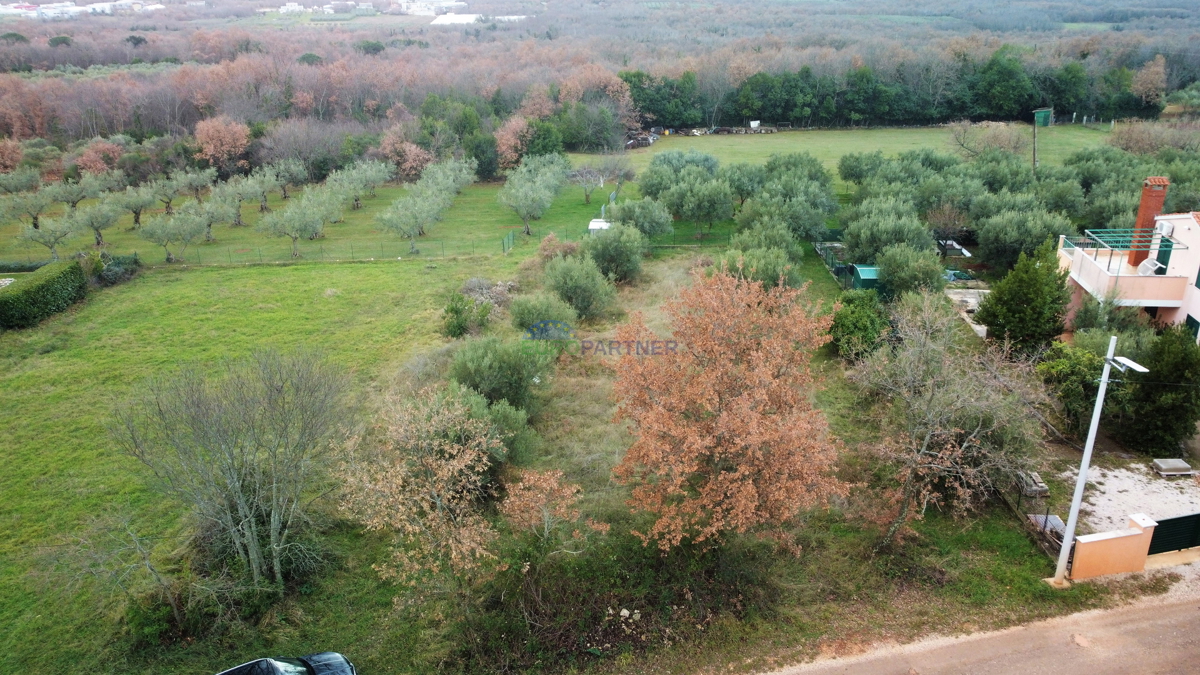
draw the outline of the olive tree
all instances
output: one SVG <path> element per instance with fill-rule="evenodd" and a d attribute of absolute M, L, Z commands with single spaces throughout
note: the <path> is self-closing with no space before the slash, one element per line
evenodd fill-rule
<path fill-rule="evenodd" d="M 96 247 L 104 247 L 103 230 L 111 228 L 118 222 L 121 212 L 113 206 L 103 202 L 87 208 L 76 210 L 69 217 L 78 231 L 89 231 L 93 234 Z"/>
<path fill-rule="evenodd" d="M 41 216 L 57 202 L 50 190 L 40 190 L 33 192 L 21 193 L 7 198 L 3 204 L 3 218 L 7 221 L 23 221 L 33 229 L 39 229 Z"/>
<path fill-rule="evenodd" d="M 669 210 L 659 201 L 647 197 L 640 200 L 628 200 L 612 205 L 607 212 L 608 219 L 615 224 L 623 225 L 635 228 L 649 237 L 673 233 L 672 216 Z"/>
<path fill-rule="evenodd" d="M 129 186 L 122 192 L 114 192 L 105 200 L 119 210 L 130 212 L 133 216 L 133 225 L 135 229 L 141 226 L 141 215 L 158 201 L 150 186 L 133 187 Z"/>
<path fill-rule="evenodd" d="M 179 260 L 172 248 L 177 248 L 178 256 L 182 256 L 191 242 L 205 233 L 206 223 L 201 215 L 191 210 L 180 210 L 179 212 L 152 219 L 139 230 L 139 236 L 162 247 L 166 256 L 166 262 L 170 263 Z"/>
<path fill-rule="evenodd" d="M 74 222 L 68 217 L 52 219 L 43 219 L 38 226 L 24 225 L 18 238 L 23 241 L 44 246 L 49 250 L 53 261 L 59 260 L 57 249 L 58 245 L 78 232 Z"/>

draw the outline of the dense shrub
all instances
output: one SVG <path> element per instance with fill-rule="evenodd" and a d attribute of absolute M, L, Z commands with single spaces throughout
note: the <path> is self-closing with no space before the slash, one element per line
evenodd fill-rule
<path fill-rule="evenodd" d="M 550 233 L 539 243 L 538 255 L 543 264 L 547 263 L 552 260 L 558 257 L 569 257 L 577 255 L 580 249 L 579 242 L 561 241 L 554 233 Z"/>
<path fill-rule="evenodd" d="M 39 261 L 37 262 L 29 262 L 25 263 L 19 262 L 12 262 L 0 263 L 0 273 L 25 273 L 35 271 L 48 264 L 46 261 Z"/>
<path fill-rule="evenodd" d="M 847 359 L 858 360 L 870 354 L 876 349 L 889 325 L 887 313 L 874 290 L 853 290 L 844 292 L 840 300 L 841 306 L 834 314 L 830 332 L 833 344 L 838 354 Z"/>
<path fill-rule="evenodd" d="M 492 304 L 485 302 L 479 302 L 459 293 L 454 293 L 443 311 L 443 333 L 447 336 L 453 338 L 461 337 L 469 333 L 476 333 L 487 324 Z"/>
<path fill-rule="evenodd" d="M 908 292 L 940 292 L 945 284 L 944 271 L 939 254 L 933 249 L 918 250 L 906 244 L 897 244 L 886 247 L 877 257 L 880 291 L 885 300 L 891 301 Z"/>
<path fill-rule="evenodd" d="M 781 285 L 794 287 L 800 285 L 800 277 L 785 251 L 777 248 L 759 249 L 745 251 L 731 249 L 725 254 L 722 260 L 724 266 L 732 273 L 747 279 L 762 282 L 764 287 L 771 288 Z"/>
<path fill-rule="evenodd" d="M 786 224 L 778 220 L 772 219 L 763 219 L 756 222 L 753 226 L 738 233 L 732 237 L 729 244 L 730 248 L 746 251 L 750 250 L 776 248 L 784 251 L 790 260 L 799 261 L 803 255 L 803 250 Z"/>
<path fill-rule="evenodd" d="M 1041 210 L 1028 211 L 1005 211 L 982 222 L 978 230 L 979 252 L 980 258 L 988 264 L 999 269 L 1009 269 L 1015 265 L 1020 254 L 1029 255 L 1050 238 L 1056 242 L 1059 235 L 1076 235 L 1076 229 L 1066 217 Z"/>
<path fill-rule="evenodd" d="M 95 276 L 96 281 L 102 286 L 112 286 L 128 280 L 135 276 L 141 266 L 139 256 L 135 253 L 130 255 L 120 256 L 102 255 L 100 260 L 101 264 L 99 269 Z"/>
<path fill-rule="evenodd" d="M 608 217 L 611 222 L 636 228 L 648 237 L 673 233 L 672 218 L 670 211 L 660 202 L 649 197 L 645 197 L 641 200 L 628 200 L 611 206 L 608 211 Z"/>
<path fill-rule="evenodd" d="M 515 408 L 525 410 L 532 402 L 536 387 L 544 381 L 549 364 L 549 358 L 543 354 L 525 350 L 520 342 L 505 342 L 493 337 L 469 342 L 455 354 L 450 370 L 450 376 L 452 380 L 479 393 L 491 403 L 505 401 Z"/>
<path fill-rule="evenodd" d="M 451 382 L 446 394 L 447 398 L 458 402 L 465 406 L 472 418 L 486 421 L 491 425 L 493 433 L 500 439 L 504 446 L 504 453 L 493 457 L 493 465 L 492 477 L 496 479 L 500 466 L 506 463 L 525 464 L 531 459 L 537 439 L 537 433 L 528 423 L 528 413 L 524 410 L 513 406 L 504 400 L 489 403 L 483 395 L 470 388 Z"/>
<path fill-rule="evenodd" d="M 576 311 L 580 317 L 586 319 L 595 317 L 602 313 L 615 296 L 615 291 L 611 282 L 606 278 L 597 265 L 590 257 L 555 258 L 547 265 L 545 275 L 545 285 L 553 292 Z"/>
<path fill-rule="evenodd" d="M 483 588 L 482 611 L 460 624 L 457 642 L 467 672 L 494 671 L 496 663 L 505 663 L 515 670 L 577 665 L 589 662 L 592 655 L 601 657 L 640 651 L 656 641 L 698 638 L 706 626 L 723 617 L 749 619 L 769 612 L 782 593 L 770 572 L 778 557 L 771 543 L 740 536 L 708 549 L 681 547 L 665 553 L 625 531 L 594 539 L 579 555 L 550 555 L 545 542 L 528 537 L 515 539 L 501 557 L 510 562 Z"/>
<path fill-rule="evenodd" d="M 525 331 L 538 322 L 548 321 L 565 323 L 573 326 L 578 320 L 578 314 L 570 305 L 556 297 L 548 295 L 520 296 L 513 300 L 509 310 L 513 327 L 520 331 Z"/>
<path fill-rule="evenodd" d="M 85 276 L 78 262 L 53 262 L 25 276 L 17 278 L 14 282 L 0 290 L 0 328 L 10 329 L 31 327 L 52 314 L 63 311 L 84 297 L 87 285 Z"/>
<path fill-rule="evenodd" d="M 1195 391 L 1195 383 L 1200 381 L 1200 349 L 1194 335 L 1188 327 L 1177 325 L 1167 329 L 1159 336 L 1143 364 L 1150 372 L 1127 374 L 1129 392 L 1125 409 L 1114 427 L 1114 436 L 1128 447 L 1158 457 L 1183 457 L 1182 443 L 1196 434 L 1196 425 L 1200 418 L 1200 400 Z"/>
<path fill-rule="evenodd" d="M 614 281 L 626 281 L 631 279 L 640 271 L 643 258 L 650 248 L 646 236 L 636 229 L 619 225 L 613 225 L 608 229 L 595 232 L 583 244 L 583 250 L 595 261 L 601 272 Z"/>
<path fill-rule="evenodd" d="M 1043 360 L 1037 367 L 1037 371 L 1061 405 L 1061 413 L 1067 424 L 1068 431 L 1081 438 L 1086 435 L 1097 393 L 1097 383 L 1103 367 L 1103 358 L 1087 350 L 1057 342 L 1046 353 Z"/>

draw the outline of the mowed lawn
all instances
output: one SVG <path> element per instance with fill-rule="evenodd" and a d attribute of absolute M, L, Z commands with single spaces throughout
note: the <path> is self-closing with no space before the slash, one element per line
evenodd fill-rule
<path fill-rule="evenodd" d="M 519 258 L 499 257 L 458 260 L 154 270 L 125 285 L 93 293 L 86 302 L 32 330 L 0 333 L 0 533 L 0 653 L 6 654 L 0 672 L 68 672 L 102 654 L 112 630 L 111 618 L 97 611 L 98 602 L 59 593 L 60 577 L 44 578 L 45 558 L 64 535 L 79 531 L 90 517 L 112 508 L 133 507 L 149 534 L 171 529 L 180 509 L 146 492 L 138 465 L 115 450 L 104 427 L 113 406 L 153 376 L 168 376 L 183 365 L 214 369 L 223 358 L 243 356 L 260 347 L 319 350 L 351 373 L 363 389 L 402 366 L 414 353 L 440 343 L 439 313 L 450 293 L 469 277 L 512 278 Z"/>
<path fill-rule="evenodd" d="M 501 254 L 501 241 L 510 231 L 522 232 L 522 221 L 510 210 L 496 202 L 500 184 L 471 185 L 460 194 L 442 222 L 436 224 L 417 240 L 417 257 L 429 259 L 453 256 Z M 409 241 L 380 228 L 375 217 L 406 191 L 402 186 L 379 187 L 375 197 L 365 197 L 359 210 L 346 209 L 343 222 L 327 225 L 324 238 L 299 241 L 300 259 L 325 261 L 412 258 Z M 214 227 L 214 242 L 195 241 L 182 256 L 187 263 L 207 265 L 291 261 L 291 239 L 268 236 L 254 229 L 260 217 L 257 203 L 243 203 L 244 228 L 221 224 Z M 588 221 L 600 215 L 600 199 L 585 205 L 581 188 L 566 186 L 542 219 L 533 223 L 535 236 L 552 230 L 575 239 L 585 235 Z M 138 253 L 148 264 L 161 264 L 166 260 L 163 249 L 140 237 L 132 227 L 132 215 L 126 214 L 117 225 L 103 232 L 108 251 L 115 254 Z M 0 261 L 44 260 L 49 257 L 46 247 L 17 240 L 22 227 L 17 223 L 0 224 Z M 58 248 L 61 257 L 94 247 L 90 232 L 73 237 Z M 268 205 L 279 209 L 287 204 L 273 193 Z M 180 196 L 173 204 L 177 208 L 193 198 Z M 161 214 L 159 210 L 143 215 L 143 221 Z M 65 207 L 59 206 L 50 217 L 60 214 Z"/>

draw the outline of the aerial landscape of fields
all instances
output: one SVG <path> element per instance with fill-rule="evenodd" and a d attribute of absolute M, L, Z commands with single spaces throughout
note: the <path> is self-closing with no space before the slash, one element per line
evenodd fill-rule
<path fill-rule="evenodd" d="M 967 636 L 1079 612 L 1191 600 L 1194 565 L 1173 566 L 1200 541 L 1200 482 L 1190 478 L 1200 417 L 1200 259 L 1193 218 L 1200 206 L 1200 55 L 1190 49 L 1200 16 L 1188 3 L 902 2 L 539 3 L 519 1 L 303 4 L 235 0 L 148 5 L 120 2 L 0 6 L 0 533 L 0 673 L 217 673 L 254 660 L 336 652 L 359 673 L 752 673 L 854 656 L 932 636 Z M 311 661 L 261 661 L 261 672 L 317 672 Z M 1151 470 L 1166 458 L 1190 463 L 1182 479 Z M 925 667 L 913 659 L 901 672 L 1022 672 Z M 1164 654 L 1153 672 L 1188 672 Z M 1093 552 L 1129 540 L 1133 555 Z"/>

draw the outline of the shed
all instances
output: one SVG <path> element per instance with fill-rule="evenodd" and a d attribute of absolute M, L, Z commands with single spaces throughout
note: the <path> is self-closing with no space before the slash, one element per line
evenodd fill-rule
<path fill-rule="evenodd" d="M 875 266 L 859 265 L 852 265 L 853 269 L 853 289 L 875 289 L 878 285 L 878 276 L 879 268 Z"/>
<path fill-rule="evenodd" d="M 596 218 L 598 219 L 593 219 L 589 222 L 588 229 L 589 234 L 592 234 L 600 230 L 608 230 L 611 226 L 611 222 L 604 219 Z"/>

